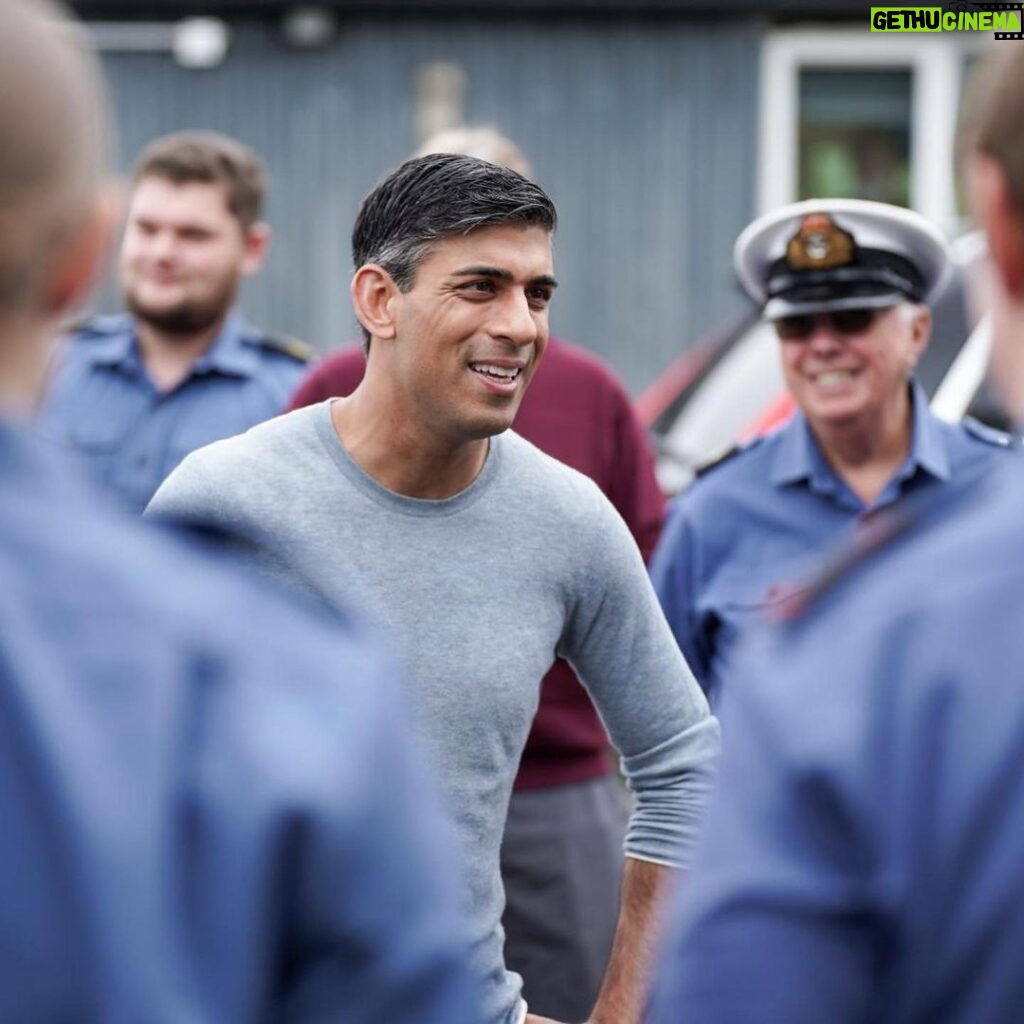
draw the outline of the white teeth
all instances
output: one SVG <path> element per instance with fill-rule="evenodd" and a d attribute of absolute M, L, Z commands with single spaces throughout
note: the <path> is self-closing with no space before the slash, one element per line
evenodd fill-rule
<path fill-rule="evenodd" d="M 509 368 L 497 366 L 490 364 L 471 364 L 471 368 L 476 372 L 481 373 L 500 378 L 504 380 L 513 380 L 517 378 L 520 372 L 520 368 Z"/>
<path fill-rule="evenodd" d="M 819 373 L 816 377 L 816 383 L 826 386 L 832 386 L 842 384 L 851 379 L 852 375 L 852 371 L 844 371 L 837 370 Z"/>

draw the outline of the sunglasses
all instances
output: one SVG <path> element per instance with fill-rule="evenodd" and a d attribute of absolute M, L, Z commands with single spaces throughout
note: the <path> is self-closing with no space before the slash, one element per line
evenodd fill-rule
<path fill-rule="evenodd" d="M 855 308 L 812 314 L 800 314 L 782 317 L 774 321 L 774 327 L 779 338 L 783 340 L 804 340 L 810 337 L 819 321 L 824 321 L 834 333 L 844 335 L 854 335 L 864 333 L 884 310 L 865 308 Z"/>

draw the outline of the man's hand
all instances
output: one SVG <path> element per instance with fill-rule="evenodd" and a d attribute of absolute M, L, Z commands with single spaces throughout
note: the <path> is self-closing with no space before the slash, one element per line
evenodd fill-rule
<path fill-rule="evenodd" d="M 558 1024 L 560 1023 L 552 1019 L 531 1014 L 527 1014 L 525 1020 L 524 1024 Z"/>

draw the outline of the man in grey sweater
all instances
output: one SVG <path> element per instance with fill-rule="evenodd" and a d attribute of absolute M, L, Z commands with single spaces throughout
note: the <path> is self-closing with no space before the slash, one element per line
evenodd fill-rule
<path fill-rule="evenodd" d="M 632 1024 L 641 1018 L 658 915 L 673 871 L 685 865 L 701 816 L 718 741 L 717 725 L 670 634 L 629 531 L 595 485 L 507 430 L 548 338 L 548 305 L 555 288 L 551 244 L 557 214 L 543 190 L 512 171 L 464 156 L 432 155 L 407 162 L 375 188 L 362 205 L 353 234 L 353 302 L 368 343 L 365 380 L 351 396 L 296 411 L 192 454 L 168 480 L 150 503 L 150 514 L 201 519 L 262 537 L 266 565 L 326 597 L 354 592 L 391 629 L 417 680 L 409 704 L 432 744 L 450 808 L 463 840 L 475 955 L 487 986 L 487 1024 L 542 1020 L 526 1014 L 518 977 L 503 968 L 498 853 L 509 793 L 544 675 L 557 654 L 571 662 L 590 691 L 618 751 L 636 803 L 627 840 L 619 928 L 592 1024 Z"/>

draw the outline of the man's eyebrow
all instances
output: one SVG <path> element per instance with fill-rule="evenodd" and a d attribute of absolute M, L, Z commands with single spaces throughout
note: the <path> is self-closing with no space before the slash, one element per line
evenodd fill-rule
<path fill-rule="evenodd" d="M 558 282 L 552 275 L 542 275 L 532 279 L 529 283 L 532 286 L 546 286 L 555 289 L 558 287 Z"/>
<path fill-rule="evenodd" d="M 452 271 L 452 277 L 490 277 L 506 282 L 514 281 L 514 275 L 507 269 L 483 265 L 476 265 Z M 557 287 L 557 282 L 552 275 L 541 275 L 533 278 L 528 282 L 529 286 L 536 286 L 540 285 L 549 287 L 553 289 Z"/>

